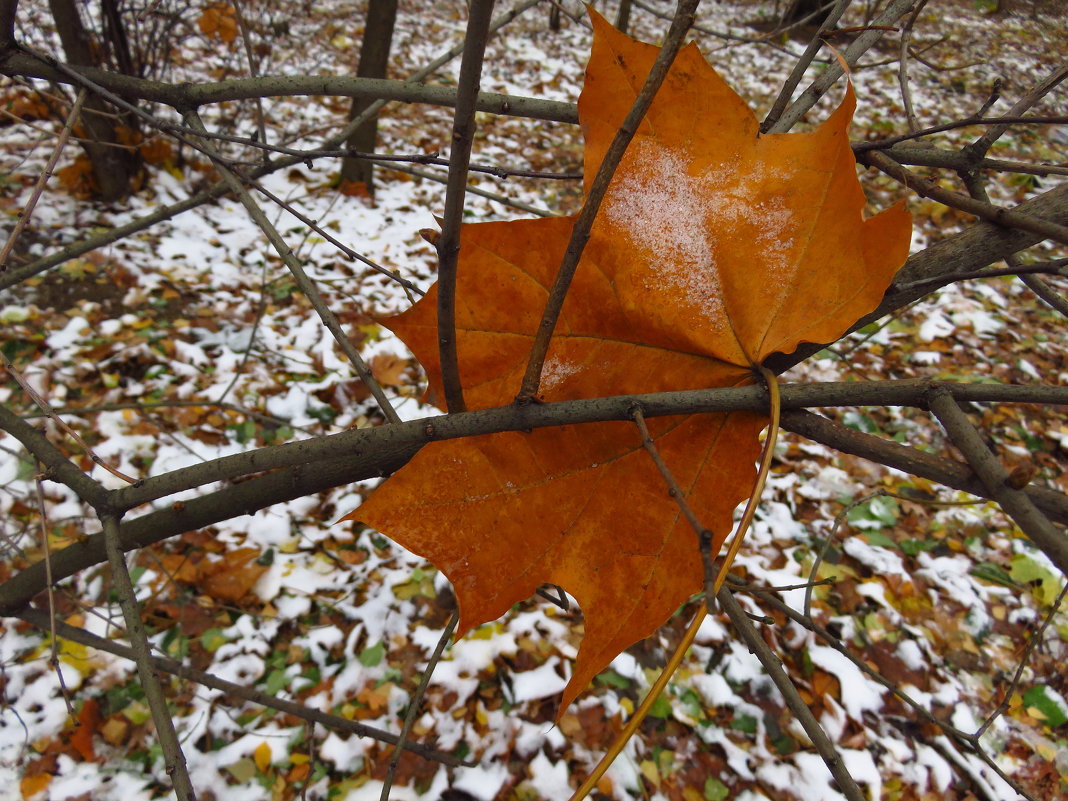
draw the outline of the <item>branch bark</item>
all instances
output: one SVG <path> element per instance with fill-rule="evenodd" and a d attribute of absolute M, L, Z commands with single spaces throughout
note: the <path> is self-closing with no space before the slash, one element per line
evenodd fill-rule
<path fill-rule="evenodd" d="M 395 425 L 349 431 L 328 437 L 271 447 L 176 471 L 109 494 L 105 501 L 113 511 L 125 510 L 182 490 L 270 469 L 268 473 L 124 522 L 119 529 L 123 551 L 144 546 L 272 505 L 364 479 L 379 477 L 401 468 L 426 442 L 505 431 L 610 420 L 628 421 L 637 402 L 646 417 L 709 412 L 766 410 L 766 394 L 760 386 L 737 388 L 677 392 L 507 407 L 412 421 Z M 906 405 L 922 407 L 931 388 L 943 386 L 960 402 L 1006 402 L 1068 404 L 1068 388 L 1012 386 L 984 384 L 940 384 L 924 381 L 858 383 L 782 386 L 782 409 L 799 409 L 807 406 Z M 850 452 L 947 483 L 983 498 L 992 496 L 962 465 L 848 429 L 812 414 L 802 419 L 784 412 L 783 426 Z M 15 614 L 45 588 L 44 564 L 39 561 L 0 585 L 0 615 Z M 102 535 L 96 533 L 74 543 L 51 557 L 56 582 L 105 560 Z M 1049 516 L 1068 525 L 1068 496 L 1043 487 L 1028 487 L 1025 493 Z"/>

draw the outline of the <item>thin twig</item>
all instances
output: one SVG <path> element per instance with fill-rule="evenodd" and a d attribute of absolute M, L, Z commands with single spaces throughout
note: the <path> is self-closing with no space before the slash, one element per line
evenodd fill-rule
<path fill-rule="evenodd" d="M 58 136 L 52 152 L 46 164 L 39 175 L 33 190 L 0 252 L 0 272 L 6 271 L 10 255 L 18 239 L 30 221 L 33 211 L 45 188 L 72 132 L 75 123 L 80 113 L 87 94 L 86 89 L 81 89 L 70 111 Z"/>
<path fill-rule="evenodd" d="M 4 354 L 0 351 L 0 362 L 6 369 L 11 376 L 38 407 L 63 431 L 77 443 L 91 460 L 118 478 L 130 484 L 136 484 L 137 480 L 126 475 L 117 469 L 110 466 L 99 457 L 74 429 L 67 425 L 56 413 L 45 399 L 38 393 L 21 373 L 8 359 Z"/>
<path fill-rule="evenodd" d="M 351 260 L 361 262 L 380 274 L 397 283 L 408 291 L 421 295 L 426 294 L 409 280 L 403 278 L 396 273 L 378 264 L 347 246 L 306 215 L 297 210 L 292 204 L 279 197 L 266 188 L 262 183 L 253 179 L 249 179 L 248 183 L 272 202 L 292 215 L 306 225 L 314 232 L 339 250 Z"/>
<path fill-rule="evenodd" d="M 1068 317 L 1068 298 L 1057 292 L 1037 275 L 1033 274 L 1020 274 L 1020 279 L 1032 292 L 1049 306 L 1058 312 L 1063 316 Z"/>
<path fill-rule="evenodd" d="M 1042 177 L 1053 175 L 1068 175 L 1068 165 L 1040 164 L 1031 164 L 1012 160 L 985 158 L 974 160 L 957 150 L 952 150 L 930 146 L 912 146 L 899 144 L 889 148 L 887 152 L 897 162 L 910 165 L 949 168 L 958 171 L 962 169 L 985 170 L 1034 175 Z M 854 143 L 852 147 L 860 147 Z"/>
<path fill-rule="evenodd" d="M 1044 634 L 1058 612 L 1068 590 L 1068 581 L 1066 581 L 1048 611 L 1041 625 L 1032 632 L 1025 646 L 1013 677 L 1003 691 L 1002 700 L 975 732 L 974 736 L 976 740 L 980 739 L 998 717 L 1007 710 L 1020 682 L 1031 655 L 1035 649 L 1041 642 Z"/>
<path fill-rule="evenodd" d="M 251 39 L 251 32 L 244 15 L 242 0 L 233 0 L 233 6 L 246 57 L 248 64 L 250 77 L 254 79 L 258 77 L 258 64 L 254 56 Z M 267 135 L 262 97 L 258 96 L 254 99 L 256 106 L 256 117 L 259 142 L 267 144 Z"/>
<path fill-rule="evenodd" d="M 378 404 L 383 414 L 390 423 L 400 422 L 400 418 L 373 375 L 345 332 L 336 316 L 326 303 L 314 281 L 310 278 L 281 235 L 243 184 L 241 179 L 214 151 L 210 146 L 203 146 L 205 151 L 213 161 L 220 174 L 245 208 L 252 220 L 263 232 L 294 277 L 299 288 L 309 301 L 332 336 Z M 197 112 L 190 112 L 186 117 L 193 129 L 203 129 L 203 124 Z"/>
<path fill-rule="evenodd" d="M 951 130 L 979 125 L 1026 124 L 1042 125 L 1055 124 L 1065 124 L 1068 120 L 1068 116 L 1060 115 L 1037 116 L 1008 118 L 1004 117 L 992 118 L 968 117 L 954 121 L 924 128 L 914 132 L 886 137 L 881 139 L 855 143 L 851 145 L 855 153 L 859 153 L 874 150 L 885 150 L 899 143 Z"/>
<path fill-rule="evenodd" d="M 388 801 L 389 794 L 395 774 L 404 747 L 407 743 L 412 728 L 417 718 L 421 703 L 435 668 L 439 662 L 459 620 L 459 610 L 454 610 L 446 627 L 443 632 L 427 665 L 422 674 L 420 683 L 410 701 L 408 711 L 401 731 L 397 739 L 396 749 L 391 757 L 380 797 L 381 801 Z"/>
<path fill-rule="evenodd" d="M 1068 77 L 1068 64 L 1063 64 L 1055 69 L 1014 104 L 1003 117 L 1004 121 L 996 124 L 991 127 L 982 135 L 963 149 L 971 156 L 977 158 L 984 157 L 996 140 L 1006 132 L 1013 122 L 1024 114 L 1054 88 Z"/>
<path fill-rule="evenodd" d="M 803 607 L 803 613 L 806 617 L 811 615 L 811 605 L 813 589 L 819 569 L 831 544 L 836 538 L 839 530 L 851 510 L 885 494 L 884 490 L 880 489 L 851 502 L 842 508 L 836 516 L 830 532 L 823 542 L 809 571 L 809 580 L 806 585 Z"/>
<path fill-rule="evenodd" d="M 909 87 L 908 66 L 908 58 L 911 52 L 910 43 L 913 28 L 920 13 L 927 4 L 928 0 L 921 0 L 912 13 L 902 28 L 899 52 L 899 62 L 898 77 L 900 89 L 906 115 L 907 126 L 909 131 L 914 131 L 918 126 L 917 118 L 913 107 L 911 91 Z"/>
<path fill-rule="evenodd" d="M 196 795 L 189 776 L 185 757 L 157 674 L 151 659 L 151 651 L 141 617 L 141 611 L 119 540 L 119 520 L 112 516 L 105 516 L 102 520 L 112 579 L 125 622 L 141 685 L 153 719 L 166 766 L 166 772 L 171 778 L 172 786 L 178 801 L 195 801 Z"/>
<path fill-rule="evenodd" d="M 0 273 L 0 290 L 16 285 L 37 274 L 81 255 L 125 238 L 226 194 L 229 184 L 221 180 L 212 186 L 182 201 L 177 202 L 125 224 L 85 239 L 5 274 Z M 363 113 L 349 121 L 343 129 L 323 143 L 325 148 L 335 148 L 341 146 L 357 128 L 381 110 L 389 101 L 380 100 L 371 104 Z M 408 82 L 420 82 L 431 75 L 462 52 L 462 45 L 450 49 L 408 77 Z M 518 6 L 495 19 L 490 28 L 496 30 L 537 4 L 541 0 L 523 0 Z M 272 162 L 255 170 L 251 176 L 258 178 L 300 163 L 305 160 L 296 156 Z"/>
<path fill-rule="evenodd" d="M 45 570 L 49 621 L 54 633 L 56 617 L 54 585 L 51 564 L 51 545 L 49 541 L 48 520 L 40 471 L 40 463 L 37 461 L 35 475 L 35 492 L 38 509 L 38 517 Z M 63 675 L 58 653 L 58 637 L 53 633 L 50 639 L 50 664 L 56 673 L 62 697 L 66 705 L 68 716 L 77 723 L 75 711 Z"/>
<path fill-rule="evenodd" d="M 679 485 L 660 454 L 650 433 L 640 406 L 635 404 L 632 416 L 642 438 L 642 445 L 653 461 L 668 489 L 668 495 L 674 499 L 681 512 L 697 534 L 702 561 L 704 567 L 706 588 L 712 587 L 716 577 L 711 549 L 714 535 L 712 531 L 704 527 L 695 514 L 686 499 L 686 494 Z"/>
<path fill-rule="evenodd" d="M 906 290 L 922 287 L 936 288 L 960 281 L 1012 276 L 1024 277 L 1040 274 L 1048 274 L 1068 277 L 1065 269 L 1068 265 L 1068 258 L 1063 258 L 1041 263 L 1003 268 L 973 271 L 962 273 L 945 275 L 896 285 L 898 289 Z"/>
<path fill-rule="evenodd" d="M 515 199 L 474 186 L 468 186 L 465 192 L 486 198 L 506 206 L 530 213 L 542 217 L 560 216 L 557 212 L 531 205 Z M 447 183 L 448 177 L 412 167 L 402 165 L 392 164 L 389 169 L 401 172 L 442 184 Z"/>

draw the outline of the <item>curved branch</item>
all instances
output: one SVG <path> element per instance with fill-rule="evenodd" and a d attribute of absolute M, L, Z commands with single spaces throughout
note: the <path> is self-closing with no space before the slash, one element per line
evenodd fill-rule
<path fill-rule="evenodd" d="M 127 100 L 157 102 L 181 111 L 219 102 L 283 96 L 331 96 L 407 102 L 449 107 L 456 106 L 457 88 L 430 86 L 415 81 L 338 76 L 269 76 L 235 79 L 209 83 L 168 83 L 134 77 L 96 68 L 70 65 L 70 70 Z M 550 121 L 577 123 L 577 107 L 571 103 L 480 91 L 475 102 L 476 111 Z M 0 74 L 42 79 L 70 85 L 73 80 L 51 59 L 21 50 L 10 52 L 0 60 Z"/>
<path fill-rule="evenodd" d="M 267 448 L 146 480 L 143 486 L 115 490 L 108 498 L 114 509 L 127 509 L 164 494 L 275 467 L 286 467 L 122 523 L 119 540 L 124 550 L 148 546 L 180 533 L 204 527 L 283 502 L 361 480 L 387 475 L 405 465 L 426 442 L 495 432 L 610 420 L 629 421 L 636 402 L 647 417 L 695 413 L 767 409 L 767 397 L 761 386 L 678 392 L 498 408 L 345 432 L 329 437 Z M 923 381 L 782 386 L 782 408 L 843 405 L 923 405 L 931 387 L 944 387 L 961 402 L 1016 402 L 1068 404 L 1068 388 L 939 383 Z M 991 496 L 963 465 L 853 431 L 860 441 L 847 437 L 830 421 L 811 414 L 799 423 L 795 414 L 783 413 L 783 427 L 808 435 L 801 427 L 807 420 L 818 441 L 830 429 L 834 447 L 942 481 L 982 497 Z M 15 614 L 45 587 L 44 565 L 39 561 L 0 585 L 0 615 Z M 56 582 L 104 560 L 103 535 L 95 534 L 75 542 L 51 558 Z M 1030 487 L 1025 492 L 1051 518 L 1068 524 L 1068 497 L 1049 489 Z M 827 424 L 821 429 L 810 419 Z"/>

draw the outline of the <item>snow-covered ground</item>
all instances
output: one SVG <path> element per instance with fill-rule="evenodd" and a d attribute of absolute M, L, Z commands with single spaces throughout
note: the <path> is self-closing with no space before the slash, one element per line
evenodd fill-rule
<path fill-rule="evenodd" d="M 814 578 L 835 580 L 813 592 L 812 618 L 912 701 L 903 700 L 780 611 L 741 597 L 775 624 L 764 627 L 851 771 L 873 799 L 1013 799 L 1016 795 L 993 768 L 921 714 L 972 733 L 1000 703 L 1029 637 L 1057 597 L 1063 579 L 992 504 L 930 506 L 925 500 L 964 501 L 968 496 L 788 436 L 738 565 L 753 583 L 787 588 L 806 583 L 825 539 L 835 537 Z M 379 423 L 379 413 L 280 260 L 236 199 L 200 206 L 0 294 L 0 348 L 104 461 L 141 479 L 268 444 Z M 130 560 L 157 648 L 217 676 L 396 733 L 451 611 L 451 589 L 433 568 L 376 533 L 337 523 L 377 482 L 365 482 L 242 516 L 142 551 Z M 433 675 L 412 738 L 478 763 L 455 769 L 404 757 L 391 799 L 565 799 L 599 759 L 672 649 L 694 608 L 681 609 L 660 634 L 622 654 L 555 725 L 556 701 L 582 633 L 581 615 L 535 598 L 449 647 Z M 709 619 L 661 702 L 598 787 L 604 798 L 830 800 L 843 797 L 762 669 L 722 620 Z M 0 797 L 133 799 L 166 797 L 168 782 L 132 663 L 60 639 L 59 670 L 84 726 L 80 735 L 70 721 L 46 637 L 29 625 L 7 618 L 0 639 Z M 1012 279 L 948 286 L 877 329 L 856 334 L 791 373 L 793 379 L 940 377 L 1063 384 L 1068 378 L 1062 322 Z M 391 750 L 371 740 L 338 734 L 185 681 L 167 684 L 191 775 L 202 799 L 327 798 L 351 801 L 379 798 Z M 1065 21 L 1054 10 L 991 16 L 977 3 L 951 1 L 924 10 L 912 34 L 925 62 L 909 61 L 912 100 L 922 127 L 965 117 L 983 105 L 996 78 L 1010 103 L 1068 55 Z M 319 159 L 262 178 L 263 186 L 359 254 L 425 288 L 434 280 L 434 251 L 419 235 L 444 209 L 444 184 L 380 167 L 374 201 L 336 191 L 337 160 Z M 419 367 L 378 318 L 412 302 L 393 280 L 349 259 L 290 212 L 260 200 L 407 419 L 425 416 Z M 981 740 L 1000 768 L 1041 800 L 1062 797 L 1068 788 L 1067 619 L 1061 612 L 1047 629 L 1001 714 Z M 158 159 L 138 193 L 111 208 L 76 198 L 76 188 L 55 178 L 36 210 L 19 258 L 32 259 L 186 197 L 212 181 L 211 167 L 188 148 Z M 318 4 L 246 4 L 264 74 L 347 74 L 355 71 L 365 4 L 333 0 Z M 494 37 L 487 50 L 483 89 L 575 102 L 592 36 L 582 17 L 550 31 L 547 5 L 528 11 Z M 754 41 L 773 3 L 706 2 L 698 22 L 697 42 L 736 89 L 762 116 L 805 44 L 792 40 Z M 516 169 L 574 172 L 582 167 L 578 127 L 480 114 L 473 161 Z M 34 465 L 14 438 L 0 433 L 0 580 L 41 559 Z M 984 430 L 1006 456 L 1035 464 L 1038 479 L 1063 490 L 1068 424 L 1048 409 L 979 409 Z M 448 1 L 400 6 L 390 76 L 402 78 L 462 40 L 467 7 Z M 905 130 L 895 39 L 871 52 L 854 77 L 859 103 L 853 138 L 876 138 Z M 0 203 L 10 219 L 25 202 L 52 147 L 53 122 L 0 128 Z M 178 46 L 166 80 L 199 81 L 247 74 L 244 49 L 200 33 L 201 8 L 190 8 L 174 28 Z M 344 124 L 349 103 L 329 98 L 265 100 L 268 141 L 311 147 Z M 381 117 L 379 151 L 403 154 L 448 153 L 452 112 L 394 104 Z M 122 625 L 107 570 L 96 567 L 63 584 L 53 599 L 59 618 L 104 637 Z M 477 175 L 470 185 L 555 213 L 575 211 L 581 198 L 577 182 Z M 943 435 L 914 409 L 878 409 L 844 412 L 845 424 L 939 452 Z M 59 484 L 42 483 L 52 550 L 100 529 L 86 507 Z M 1068 147 L 1044 126 L 1005 136 L 992 156 L 1064 164 Z M 915 197 L 915 251 L 960 229 L 969 218 Z M 207 127 L 246 136 L 258 127 L 254 102 L 203 108 Z M 19 8 L 21 37 L 54 50 L 44 3 Z M 526 213 L 472 193 L 464 213 L 469 220 L 515 219 Z M 88 460 L 53 424 L 36 420 L 89 474 L 110 487 L 122 482 Z M 992 181 L 995 201 L 1021 201 L 1052 182 Z M 648 42 L 662 38 L 667 22 L 636 7 L 631 32 Z M 13 379 L 4 379 L 0 401 L 23 415 L 35 410 Z M 876 208 L 902 194 L 877 176 L 864 175 Z M 840 527 L 835 515 L 877 488 L 912 499 L 877 498 L 851 508 Z M 1063 90 L 1034 108 L 1034 114 L 1066 114 Z M 778 593 L 796 611 L 806 606 L 803 588 Z M 969 141 L 970 129 L 940 135 L 942 146 Z M 431 81 L 455 85 L 458 58 Z M 833 94 L 801 123 L 816 123 L 840 95 Z M 4 91 L 10 105 L 30 94 L 8 82 Z M 245 578 L 256 582 L 248 595 L 231 588 Z M 80 152 L 69 144 L 61 168 Z"/>

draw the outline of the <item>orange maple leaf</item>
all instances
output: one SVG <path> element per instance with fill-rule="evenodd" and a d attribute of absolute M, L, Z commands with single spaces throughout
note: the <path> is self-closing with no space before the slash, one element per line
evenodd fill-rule
<path fill-rule="evenodd" d="M 690 44 L 681 51 L 614 177 L 572 284 L 546 358 L 540 398 L 551 401 L 753 383 L 755 367 L 773 352 L 791 352 L 803 341 L 832 342 L 877 304 L 908 251 L 912 220 L 900 205 L 864 221 L 864 201 L 846 131 L 855 105 L 852 91 L 823 124 L 810 133 L 761 135 L 754 114 Z M 623 649 L 652 633 L 703 584 L 697 537 L 676 509 L 632 424 L 609 422 L 430 443 L 348 518 L 363 520 L 438 566 L 454 585 L 461 609 L 460 633 L 499 616 L 547 582 L 562 586 L 578 600 L 586 617 L 585 635 L 561 710 Z M 574 217 L 464 225 L 457 279 L 457 347 L 466 403 L 471 410 L 508 404 L 519 390 L 531 343 L 572 228 Z M 649 422 L 654 441 L 702 523 L 714 532 L 717 551 L 731 529 L 732 510 L 752 492 L 764 415 L 753 413 L 682 415 Z M 586 140 L 585 176 L 587 188 L 656 58 L 657 48 L 632 40 L 591 11 L 596 35 L 578 110 Z M 437 340 L 436 292 L 434 287 L 416 305 L 385 323 L 405 341 L 427 370 L 431 397 L 443 398 Z"/>
<path fill-rule="evenodd" d="M 228 44 L 233 42 L 238 33 L 238 26 L 235 6 L 228 3 L 215 2 L 205 7 L 198 19 L 198 26 L 203 34 L 209 37 L 216 38 Z"/>

